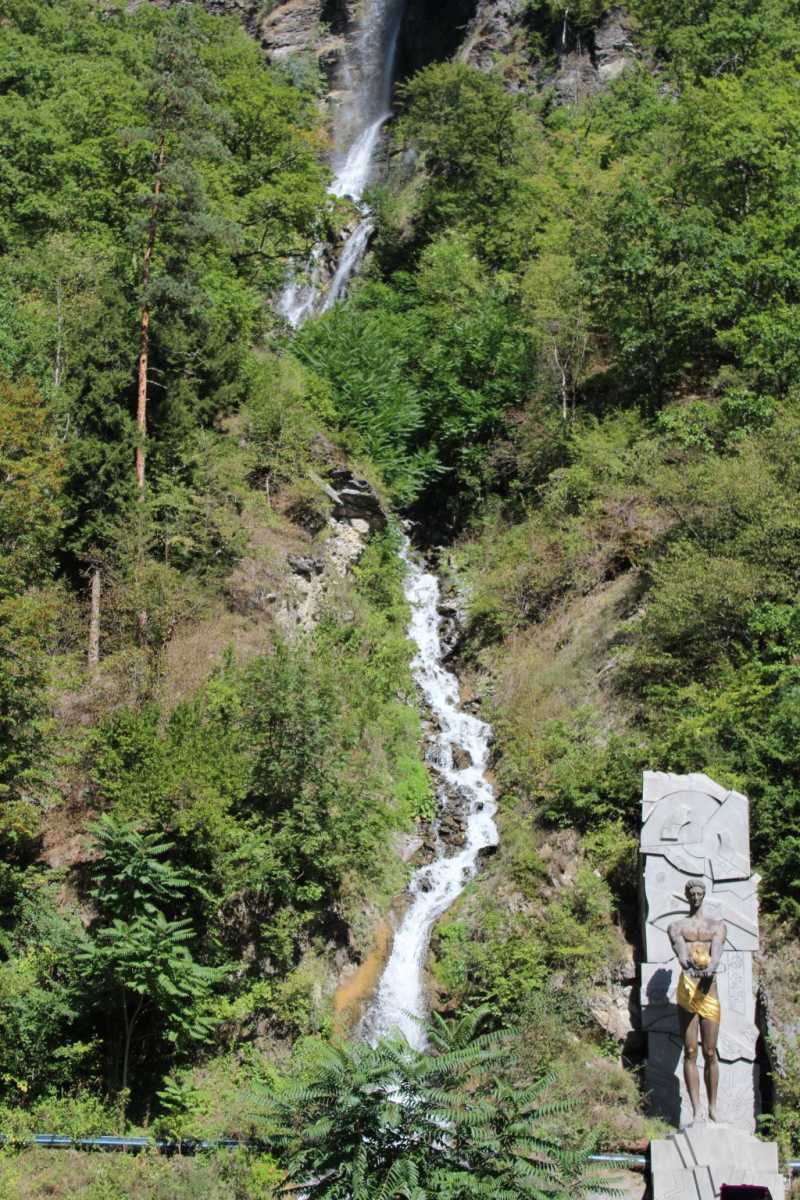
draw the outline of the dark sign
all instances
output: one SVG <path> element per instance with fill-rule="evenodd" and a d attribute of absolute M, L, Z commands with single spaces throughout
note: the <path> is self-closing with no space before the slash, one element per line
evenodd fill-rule
<path fill-rule="evenodd" d="M 769 1189 L 763 1186 L 739 1185 L 729 1185 L 723 1184 L 720 1193 L 721 1200 L 772 1200 L 772 1195 Z"/>

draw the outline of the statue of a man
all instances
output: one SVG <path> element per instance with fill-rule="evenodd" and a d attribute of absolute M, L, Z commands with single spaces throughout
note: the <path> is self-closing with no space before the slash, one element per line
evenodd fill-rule
<path fill-rule="evenodd" d="M 690 880 L 686 885 L 685 892 L 689 905 L 689 915 L 669 924 L 668 935 L 682 969 L 677 994 L 684 1045 L 684 1077 L 696 1121 L 700 1105 L 700 1090 L 697 1064 L 698 1040 L 702 1040 L 705 1067 L 704 1077 L 708 1100 L 708 1119 L 716 1121 L 716 1113 L 719 1073 L 717 1046 L 721 1010 L 716 976 L 728 930 L 723 921 L 706 916 L 703 910 L 706 888 L 700 880 Z"/>

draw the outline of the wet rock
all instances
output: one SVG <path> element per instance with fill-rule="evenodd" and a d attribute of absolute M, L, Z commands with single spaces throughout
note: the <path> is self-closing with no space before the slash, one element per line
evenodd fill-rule
<path fill-rule="evenodd" d="M 439 632 L 440 644 L 442 648 L 442 659 L 445 663 L 456 654 L 460 646 L 462 638 L 462 628 L 460 620 L 453 618 L 443 618 L 440 625 Z"/>
<path fill-rule="evenodd" d="M 472 757 L 468 750 L 456 744 L 452 744 L 452 750 L 453 762 L 456 769 L 461 770 L 467 769 L 473 765 Z"/>
<path fill-rule="evenodd" d="M 446 779 L 442 778 L 437 781 L 436 793 L 442 811 L 467 813 L 471 797 L 466 790 L 452 783 Z"/>
<path fill-rule="evenodd" d="M 476 0 L 438 0 L 434 5 L 428 0 L 409 0 L 400 33 L 399 55 L 404 74 L 410 74 L 432 62 L 450 58 L 459 48 L 463 40 L 465 27 L 474 15 Z"/>

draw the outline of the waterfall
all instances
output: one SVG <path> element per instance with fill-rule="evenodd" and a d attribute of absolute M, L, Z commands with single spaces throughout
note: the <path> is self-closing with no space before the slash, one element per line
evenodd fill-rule
<path fill-rule="evenodd" d="M 410 886 L 411 901 L 395 935 L 391 953 L 372 1003 L 362 1023 L 362 1032 L 371 1040 L 398 1028 L 413 1046 L 421 1048 L 425 1041 L 420 1019 L 427 1014 L 423 972 L 434 922 L 450 907 L 477 870 L 480 852 L 497 843 L 494 793 L 486 777 L 491 729 L 486 723 L 461 710 L 457 677 L 443 667 L 439 627 L 439 584 L 437 578 L 416 561 L 407 545 L 402 554 L 407 569 L 405 591 L 412 613 L 408 634 L 417 649 L 411 666 L 416 683 L 435 720 L 436 733 L 429 740 L 428 760 L 433 770 L 467 801 L 466 841 L 462 849 L 452 854 L 442 845 L 435 861 L 417 870 Z M 459 758 L 468 764 L 458 769 L 453 758 L 454 745 L 467 753 Z"/>
<path fill-rule="evenodd" d="M 335 152 L 333 166 L 335 175 L 328 192 L 334 198 L 350 197 L 360 209 L 361 218 L 345 243 L 336 273 L 327 293 L 323 292 L 325 247 L 321 243 L 314 247 L 301 277 L 293 267 L 277 303 L 278 310 L 295 329 L 316 312 L 326 311 L 344 295 L 365 254 L 373 228 L 369 211 L 362 198 L 371 177 L 383 127 L 390 115 L 398 41 L 406 0 L 365 0 L 366 10 L 354 38 L 350 41 L 343 66 L 344 81 L 352 98 L 337 111 L 334 120 Z"/>
<path fill-rule="evenodd" d="M 410 886 L 410 904 L 394 936 L 390 957 L 360 1029 L 370 1040 L 398 1028 L 413 1046 L 422 1046 L 424 1037 L 420 1022 L 427 1010 L 424 983 L 425 964 L 433 926 L 476 873 L 481 851 L 497 843 L 494 793 L 485 776 L 491 730 L 488 725 L 460 708 L 458 680 L 442 666 L 438 579 L 418 562 L 407 544 L 401 554 L 406 567 L 405 593 L 413 612 L 408 633 L 417 650 L 411 666 L 418 687 L 435 720 L 437 733 L 429 739 L 428 762 L 445 786 L 439 789 L 440 806 L 447 805 L 454 794 L 464 799 L 467 815 L 464 847 L 453 854 L 437 835 L 438 851 L 435 861 L 417 870 Z M 396 53 L 405 0 L 364 0 L 366 12 L 356 37 L 352 40 L 344 65 L 344 81 L 352 99 L 338 111 L 334 124 L 336 150 L 333 163 L 335 177 L 328 191 L 334 198 L 351 197 L 360 208 L 361 218 L 344 245 L 335 276 L 325 293 L 325 245 L 314 247 L 302 279 L 293 271 L 284 289 L 277 308 L 295 328 L 311 315 L 326 311 L 343 296 L 364 257 L 373 227 L 363 194 L 371 178 L 382 129 L 390 115 Z M 454 763 L 453 748 L 466 752 L 458 756 L 461 768 Z"/>

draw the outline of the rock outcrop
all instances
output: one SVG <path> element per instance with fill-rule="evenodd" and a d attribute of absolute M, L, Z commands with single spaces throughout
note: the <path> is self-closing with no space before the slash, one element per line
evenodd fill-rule
<path fill-rule="evenodd" d="M 593 29 L 572 28 L 568 20 L 556 23 L 541 22 L 541 28 L 533 29 L 529 18 L 516 0 L 477 0 L 474 15 L 465 33 L 459 56 L 481 69 L 501 72 L 512 89 L 552 87 L 560 103 L 575 103 L 607 86 L 635 61 L 636 53 L 626 10 L 620 6 L 609 7 Z M 532 33 L 536 35 L 542 50 L 541 56 L 530 53 Z"/>
<path fill-rule="evenodd" d="M 460 50 L 467 32 L 476 14 L 477 5 L 476 0 L 438 0 L 434 5 L 427 0 L 409 0 L 401 31 L 398 52 L 398 63 L 401 76 L 407 76 L 430 63 L 450 58 Z"/>
<path fill-rule="evenodd" d="M 330 482 L 310 471 L 310 478 L 328 505 L 327 514 L 323 511 L 313 530 L 305 529 L 296 521 L 296 545 L 283 557 L 267 562 L 255 554 L 245 557 L 238 565 L 227 584 L 228 601 L 234 611 L 247 616 L 266 611 L 286 634 L 313 629 L 329 591 L 344 579 L 363 552 L 366 537 L 386 527 L 387 515 L 376 489 L 342 465 L 328 470 Z"/>
<path fill-rule="evenodd" d="M 255 22 L 254 32 L 271 61 L 284 62 L 292 57 L 312 55 L 316 59 L 331 83 L 344 48 L 346 30 L 352 15 L 353 4 L 343 0 L 285 0 Z"/>

